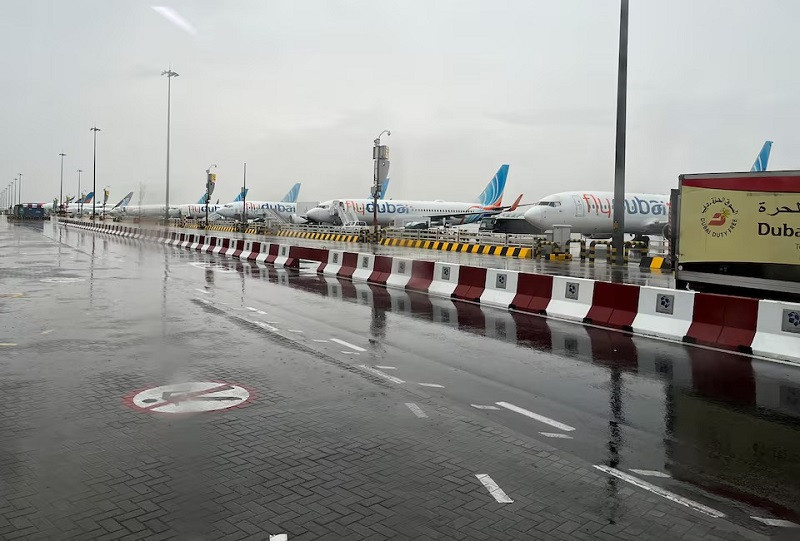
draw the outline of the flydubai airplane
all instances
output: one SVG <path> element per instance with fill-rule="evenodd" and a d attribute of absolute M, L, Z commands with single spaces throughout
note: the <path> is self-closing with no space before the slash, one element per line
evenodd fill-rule
<path fill-rule="evenodd" d="M 291 220 L 291 216 L 296 214 L 296 203 L 299 196 L 301 183 L 296 183 L 282 199 L 283 200 L 277 202 L 271 201 L 236 201 L 225 205 L 217 209 L 217 214 L 225 218 L 232 219 L 241 218 L 243 210 L 243 203 L 246 207 L 246 219 L 263 219 L 269 217 L 273 212 L 287 220 Z"/>
<path fill-rule="evenodd" d="M 609 238 L 613 233 L 613 192 L 584 191 L 563 192 L 546 196 L 524 213 L 524 219 L 533 226 L 537 233 L 542 233 L 556 225 L 570 225 L 572 232 L 595 238 Z M 624 225 L 625 233 L 637 235 L 662 235 L 668 223 L 670 200 L 669 195 L 641 193 L 626 193 L 624 202 L 625 206 L 625 216 Z M 757 172 L 766 170 L 773 141 L 766 140 L 750 171 Z"/>
<path fill-rule="evenodd" d="M 129 205 L 122 207 L 117 207 L 108 212 L 116 222 L 127 217 L 143 217 L 158 218 L 163 217 L 165 213 L 163 204 L 148 204 L 146 205 Z M 180 212 L 177 206 L 170 205 L 169 210 L 169 218 L 176 218 L 180 217 Z"/>
<path fill-rule="evenodd" d="M 511 208 L 501 206 L 509 167 L 504 163 L 474 202 L 468 202 L 409 200 L 384 200 L 378 203 L 377 208 L 378 225 L 391 225 L 395 219 L 412 220 L 429 220 L 454 225 L 476 222 L 486 216 L 500 213 Z M 342 199 L 325 201 L 307 212 L 306 217 L 309 222 L 334 224 L 342 221 L 341 213 L 372 225 L 373 221 L 374 204 L 372 199 Z M 519 198 L 512 207 L 515 208 L 519 202 Z"/>
<path fill-rule="evenodd" d="M 182 218 L 192 218 L 197 219 L 206 217 L 205 193 L 196 204 L 187 204 L 177 205 Z M 217 204 L 208 204 L 208 210 L 209 216 L 217 212 L 222 206 L 217 201 Z M 245 189 L 237 195 L 233 202 L 240 202 L 245 198 L 249 189 Z"/>
<path fill-rule="evenodd" d="M 74 201 L 66 205 L 65 206 L 65 213 L 69 216 L 73 216 L 82 213 L 84 214 L 93 212 L 91 203 L 94 196 L 94 192 L 92 192 L 83 199 L 76 202 Z M 126 196 L 115 205 L 110 209 L 123 208 L 128 205 L 133 196 L 133 192 L 129 192 Z M 100 215 L 103 211 L 103 206 L 95 202 L 95 212 Z M 105 212 L 110 212 L 110 210 Z"/>

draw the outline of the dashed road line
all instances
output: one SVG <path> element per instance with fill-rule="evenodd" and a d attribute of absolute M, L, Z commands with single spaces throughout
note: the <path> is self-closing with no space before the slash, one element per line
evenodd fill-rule
<path fill-rule="evenodd" d="M 417 404 L 413 403 L 405 403 L 406 406 L 419 418 L 427 418 L 428 416 Z"/>
<path fill-rule="evenodd" d="M 297 333 L 303 333 L 304 331 L 296 329 L 288 329 L 288 332 Z"/>
<path fill-rule="evenodd" d="M 538 421 L 549 425 L 560 430 L 567 431 L 575 431 L 574 427 L 565 424 L 522 408 L 506 402 L 496 402 L 497 405 L 521 414 Z"/>
<path fill-rule="evenodd" d="M 272 332 L 277 332 L 279 329 L 267 323 L 259 321 L 252 320 L 248 320 L 249 322 L 254 324 L 264 329 L 268 330 Z"/>
<path fill-rule="evenodd" d="M 498 503 L 513 503 L 513 501 L 488 474 L 475 474 L 479 481 L 483 484 Z"/>
<path fill-rule="evenodd" d="M 573 439 L 573 437 L 569 435 L 561 433 L 560 433 L 538 432 L 542 435 L 549 438 L 564 439 Z"/>
<path fill-rule="evenodd" d="M 471 406 L 478 409 L 487 410 L 498 410 L 501 409 L 496 406 L 490 405 L 489 405 L 471 404 Z"/>
<path fill-rule="evenodd" d="M 435 388 L 444 388 L 444 386 L 439 384 L 429 383 L 419 383 L 420 386 Z"/>
<path fill-rule="evenodd" d="M 375 368 L 386 370 L 396 370 L 397 368 L 393 366 L 377 365 L 375 365 Z"/>
<path fill-rule="evenodd" d="M 15 343 L 0 343 L 0 347 L 14 347 L 18 345 Z"/>
<path fill-rule="evenodd" d="M 678 495 L 643 480 L 611 467 L 603 465 L 594 465 L 594 468 L 641 488 L 663 497 L 669 500 L 715 518 L 722 518 L 727 516 L 722 512 L 704 505 L 700 503 Z"/>
<path fill-rule="evenodd" d="M 356 356 L 360 355 L 358 352 L 341 350 L 340 353 L 347 355 L 352 355 Z"/>
<path fill-rule="evenodd" d="M 278 534 L 274 535 L 270 535 L 269 537 L 269 541 L 288 541 L 288 534 Z"/>
<path fill-rule="evenodd" d="M 203 289 L 197 288 L 195 288 L 195 291 L 202 293 L 208 296 L 209 292 Z"/>
<path fill-rule="evenodd" d="M 54 332 L 54 329 L 49 329 L 41 332 L 42 335 L 46 335 L 51 333 Z"/>
<path fill-rule="evenodd" d="M 258 310 L 257 308 L 249 306 L 247 306 L 246 309 L 255 312 L 259 311 Z"/>
<path fill-rule="evenodd" d="M 374 375 L 381 377 L 389 381 L 397 384 L 401 384 L 405 383 L 405 381 L 385 373 L 381 371 L 371 367 L 364 365 L 360 365 L 359 368 Z"/>
<path fill-rule="evenodd" d="M 639 475 L 654 477 L 667 478 L 672 477 L 668 474 L 660 471 L 653 470 L 633 469 L 632 468 L 628 470 Z"/>
<path fill-rule="evenodd" d="M 794 523 L 787 520 L 771 518 L 764 518 L 755 516 L 751 516 L 751 518 L 769 526 L 782 527 L 796 528 L 800 528 L 800 525 Z"/>
<path fill-rule="evenodd" d="M 314 342 L 321 343 L 328 343 L 328 340 L 320 339 L 313 339 Z"/>
<path fill-rule="evenodd" d="M 337 338 L 330 338 L 331 341 L 352 349 L 359 352 L 364 352 L 367 350 L 366 349 Z"/>

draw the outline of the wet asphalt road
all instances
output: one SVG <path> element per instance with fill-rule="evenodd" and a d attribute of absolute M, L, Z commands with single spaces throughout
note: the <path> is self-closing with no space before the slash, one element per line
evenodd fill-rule
<path fill-rule="evenodd" d="M 507 442 L 519 437 L 556 457 L 629 470 L 651 470 L 670 477 L 643 476 L 648 482 L 727 514 L 729 518 L 712 520 L 743 535 L 789 535 L 789 529 L 765 527 L 750 516 L 796 519 L 800 504 L 800 369 L 715 351 L 632 337 L 622 334 L 322 277 L 307 271 L 283 271 L 51 225 L 9 226 L 0 222 L 0 321 L 2 403 L 1 468 L 28 481 L 3 487 L 3 494 L 15 494 L 30 480 L 19 472 L 40 469 L 32 499 L 46 504 L 45 492 L 71 498 L 69 464 L 88 468 L 94 455 L 115 470 L 99 478 L 109 480 L 127 459 L 135 463 L 144 456 L 192 456 L 191 464 L 230 460 L 241 453 L 215 440 L 217 456 L 193 455 L 196 439 L 222 427 L 153 421 L 120 405 L 123 396 L 136 389 L 182 380 L 232 380 L 253 389 L 256 399 L 237 411 L 249 414 L 271 406 L 331 422 L 307 431 L 350 434 L 409 431 L 409 439 L 423 436 L 425 419 L 438 418 L 429 445 L 409 454 L 445 456 L 435 435 L 460 433 L 448 423 L 451 417 L 504 434 L 495 441 L 464 436 L 456 451 L 498 464 L 495 479 L 510 496 L 525 499 L 528 490 L 579 514 L 583 490 L 576 486 L 542 487 L 541 479 L 527 479 L 526 466 L 505 461 Z M 653 512 L 699 525 L 704 520 L 657 495 Z M 333 526 L 319 518 L 322 530 L 304 529 L 304 521 L 273 522 L 270 533 L 331 534 Z M 109 457 L 102 443 L 110 430 L 121 430 L 126 438 Z M 461 537 L 499 536 L 490 525 L 468 525 Z M 198 481 L 175 464 L 171 475 L 189 488 Z M 550 533 L 546 526 L 521 529 L 531 518 L 516 514 L 520 533 Z M 410 530 L 394 529 L 394 536 L 426 537 L 412 519 Z M 233 412 L 219 412 L 212 425 L 233 423 Z M 605 531 L 614 537 L 643 536 L 634 529 Z M 425 493 L 406 488 L 405 496 L 426 501 Z M 136 534 L 129 524 L 107 533 Z M 400 468 L 391 475 L 415 477 L 414 471 Z M 291 429 L 314 421 L 285 420 Z M 404 404 L 416 403 L 425 418 Z M 285 453 L 300 452 L 289 441 Z M 197 518 L 183 512 L 186 524 Z M 626 520 L 639 515 L 630 507 Z M 166 533 L 181 529 L 170 522 Z M 662 537 L 652 530 L 643 537 Z M 67 507 L 63 521 L 74 515 Z M 357 410 L 362 399 L 367 411 Z"/>

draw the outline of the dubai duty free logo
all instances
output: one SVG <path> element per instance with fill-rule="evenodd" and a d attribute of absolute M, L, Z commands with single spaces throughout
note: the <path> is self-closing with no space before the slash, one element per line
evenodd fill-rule
<path fill-rule="evenodd" d="M 700 223 L 703 230 L 710 236 L 716 238 L 725 237 L 735 229 L 738 224 L 738 217 L 739 211 L 734 207 L 729 198 L 717 197 L 713 197 L 703 205 L 700 218 Z"/>

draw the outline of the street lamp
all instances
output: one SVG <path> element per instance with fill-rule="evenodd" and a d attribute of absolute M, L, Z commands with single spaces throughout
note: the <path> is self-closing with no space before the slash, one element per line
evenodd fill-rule
<path fill-rule="evenodd" d="M 625 168 L 626 146 L 626 114 L 627 80 L 629 0 L 621 0 L 619 42 L 617 101 L 614 195 L 612 237 L 612 244 L 616 251 L 615 265 L 624 265 L 624 234 L 625 212 Z"/>
<path fill-rule="evenodd" d="M 81 175 L 82 171 L 83 170 L 79 169 L 77 170 L 78 176 L 78 190 L 77 194 L 78 200 L 79 213 L 82 219 L 83 203 L 83 198 L 81 192 Z"/>
<path fill-rule="evenodd" d="M 64 162 L 64 158 L 66 154 L 62 152 L 63 153 L 58 153 L 61 158 L 61 162 L 60 185 L 60 191 L 59 204 L 63 206 L 63 174 Z"/>
<path fill-rule="evenodd" d="M 89 130 L 93 132 L 93 186 L 92 209 L 92 220 L 95 221 L 96 197 L 96 140 L 97 132 L 102 131 L 95 126 Z"/>
<path fill-rule="evenodd" d="M 374 185 L 372 190 L 373 194 L 373 220 L 375 239 L 376 243 L 378 240 L 378 230 L 377 205 L 379 190 L 379 178 L 380 160 L 388 158 L 388 147 L 382 146 L 380 141 L 381 137 L 384 133 L 389 137 L 392 133 L 388 130 L 383 130 L 374 141 L 373 158 L 375 162 L 374 169 Z"/>
<path fill-rule="evenodd" d="M 168 222 L 169 218 L 169 185 L 170 163 L 170 137 L 171 103 L 171 78 L 179 76 L 179 74 L 171 70 L 171 66 L 169 70 L 162 71 L 161 75 L 164 76 L 166 75 L 168 79 L 168 100 L 167 123 L 167 144 L 166 167 L 166 186 L 165 209 L 165 221 Z"/>
<path fill-rule="evenodd" d="M 19 180 L 17 194 L 18 200 L 18 204 L 21 204 L 21 186 L 23 173 L 19 173 Z"/>
<path fill-rule="evenodd" d="M 211 173 L 211 168 L 217 168 L 217 164 L 212 164 L 206 169 L 207 177 L 206 187 L 205 206 L 205 225 L 208 229 L 208 219 L 209 213 L 208 209 L 210 197 L 213 190 L 215 186 L 216 175 Z"/>

